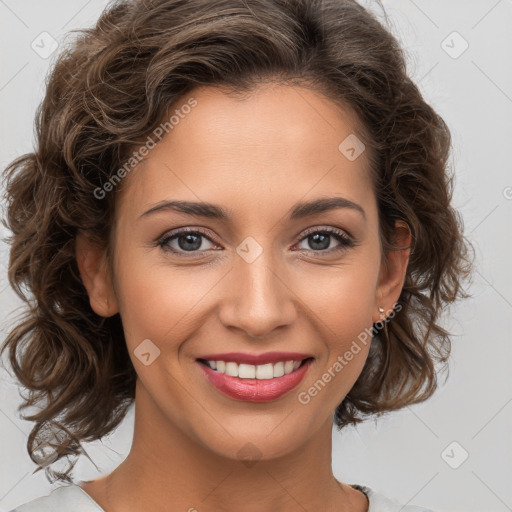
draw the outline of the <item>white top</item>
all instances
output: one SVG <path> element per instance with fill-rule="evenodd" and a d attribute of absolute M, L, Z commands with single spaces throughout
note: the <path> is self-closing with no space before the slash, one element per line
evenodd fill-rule
<path fill-rule="evenodd" d="M 75 484 L 68 484 L 53 489 L 50 494 L 33 500 L 25 504 L 18 507 L 10 512 L 105 512 L 82 488 Z M 433 512 L 432 510 L 410 505 L 402 505 L 367 487 L 357 485 L 356 487 L 364 492 L 368 498 L 369 502 L 368 512 Z"/>

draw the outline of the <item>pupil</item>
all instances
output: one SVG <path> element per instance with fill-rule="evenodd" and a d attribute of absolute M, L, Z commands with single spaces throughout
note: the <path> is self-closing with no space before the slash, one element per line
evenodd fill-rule
<path fill-rule="evenodd" d="M 201 240 L 199 235 L 190 234 L 179 237 L 178 242 L 181 249 L 188 251 L 197 250 L 201 245 Z M 182 243 L 185 238 L 186 242 Z"/>
<path fill-rule="evenodd" d="M 325 249 L 329 247 L 329 237 L 330 235 L 321 234 L 317 233 L 318 234 L 311 235 L 309 238 L 311 243 L 309 244 L 313 247 L 311 248 L 318 250 Z"/>

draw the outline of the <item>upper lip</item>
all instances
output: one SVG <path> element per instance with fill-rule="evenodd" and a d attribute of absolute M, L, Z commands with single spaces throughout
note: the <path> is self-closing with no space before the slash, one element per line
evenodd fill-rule
<path fill-rule="evenodd" d="M 271 363 L 276 363 L 282 361 L 291 361 L 289 360 L 300 361 L 314 356 L 308 354 L 293 352 L 269 352 L 261 354 L 253 354 L 238 352 L 229 352 L 231 353 L 205 354 L 200 356 L 196 359 L 231 362 L 255 365 L 261 365 Z"/>

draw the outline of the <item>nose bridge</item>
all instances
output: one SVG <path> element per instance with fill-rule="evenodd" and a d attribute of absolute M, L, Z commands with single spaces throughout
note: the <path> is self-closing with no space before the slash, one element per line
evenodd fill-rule
<path fill-rule="evenodd" d="M 256 337 L 265 335 L 277 327 L 289 324 L 294 320 L 295 312 L 291 292 L 285 283 L 286 279 L 283 274 L 283 267 L 277 261 L 270 246 L 264 247 L 252 237 L 247 237 L 237 248 L 227 294 L 221 310 L 221 319 L 225 326 L 237 327 L 244 330 L 248 335 Z"/>

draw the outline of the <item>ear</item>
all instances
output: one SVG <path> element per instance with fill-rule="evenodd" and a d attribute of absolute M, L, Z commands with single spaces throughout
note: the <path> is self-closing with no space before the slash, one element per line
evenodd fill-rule
<path fill-rule="evenodd" d="M 109 317 L 119 312 L 117 300 L 112 284 L 109 268 L 107 262 L 106 251 L 96 243 L 92 241 L 84 231 L 79 231 L 76 237 L 75 244 L 75 252 L 78 266 L 83 283 L 88 293 L 91 307 L 98 315 L 105 317 Z"/>
<path fill-rule="evenodd" d="M 411 233 L 408 225 L 403 221 L 396 221 L 392 240 L 392 244 L 396 249 L 390 250 L 382 262 L 376 294 L 375 310 L 373 316 L 373 322 L 385 319 L 390 313 L 399 297 L 403 287 L 410 255 L 411 241 Z M 379 312 L 379 308 L 383 309 L 384 313 Z"/>

